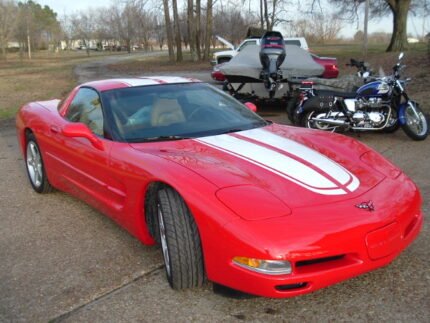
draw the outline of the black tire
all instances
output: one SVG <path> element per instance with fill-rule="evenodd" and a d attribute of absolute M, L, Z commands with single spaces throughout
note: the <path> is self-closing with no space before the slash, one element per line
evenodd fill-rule
<path fill-rule="evenodd" d="M 391 109 L 392 107 L 391 114 L 391 119 L 390 123 L 387 127 L 382 129 L 383 134 L 384 133 L 393 133 L 399 129 L 400 128 L 400 124 L 398 118 L 398 114 L 397 112 L 399 107 L 401 103 L 401 96 L 399 95 L 395 95 L 392 97 L 391 104 Z"/>
<path fill-rule="evenodd" d="M 171 287 L 177 290 L 202 286 L 205 279 L 203 261 L 203 257 L 198 229 L 194 220 L 189 210 L 181 196 L 173 189 L 167 187 L 158 191 L 157 213 L 158 219 L 158 225 L 166 272 L 167 279 Z"/>
<path fill-rule="evenodd" d="M 313 121 L 309 120 L 315 115 L 321 113 L 325 113 L 325 111 L 321 111 L 320 109 L 316 109 L 314 110 L 306 111 L 296 120 L 301 127 L 323 130 L 328 131 L 332 131 L 334 127 L 334 126 L 329 125 L 325 125 L 323 124 L 319 126 L 318 122 Z"/>
<path fill-rule="evenodd" d="M 291 97 L 287 102 L 286 109 L 287 115 L 289 119 L 292 123 L 293 125 L 297 125 L 296 114 L 294 113 L 297 108 L 298 98 L 299 94 L 298 91 L 295 91 Z"/>
<path fill-rule="evenodd" d="M 397 119 L 394 124 L 390 126 L 386 127 L 382 129 L 382 132 L 387 133 L 393 133 L 397 131 L 400 127 L 400 125 Z"/>
<path fill-rule="evenodd" d="M 404 112 L 405 116 L 405 124 L 401 126 L 404 131 L 410 138 L 414 140 L 419 141 L 426 139 L 429 133 L 429 119 L 423 112 L 417 104 L 413 102 L 409 102 Z M 418 119 L 415 115 L 415 111 L 418 116 Z"/>
<path fill-rule="evenodd" d="M 25 158 L 27 174 L 30 182 L 34 190 L 38 193 L 44 194 L 52 192 L 53 188 L 49 182 L 47 177 L 46 172 L 43 161 L 41 151 L 35 137 L 33 133 L 29 133 L 26 138 L 26 143 Z"/>

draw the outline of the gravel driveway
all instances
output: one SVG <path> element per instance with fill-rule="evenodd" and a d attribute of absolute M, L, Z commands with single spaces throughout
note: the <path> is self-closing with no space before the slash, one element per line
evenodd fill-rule
<path fill-rule="evenodd" d="M 226 290 L 213 289 L 212 283 L 200 289 L 177 292 L 170 289 L 165 278 L 159 249 L 142 245 L 109 219 L 85 204 L 61 192 L 44 195 L 34 194 L 27 180 L 23 161 L 18 149 L 13 121 L 2 121 L 0 125 L 0 266 L 0 322 L 45 322 L 50 320 L 72 322 L 122 322 L 139 321 L 178 322 L 201 321 L 211 322 L 256 321 L 387 321 L 428 322 L 430 317 L 430 232 L 428 223 L 430 200 L 430 138 L 423 142 L 412 142 L 401 130 L 392 135 L 363 134 L 358 139 L 375 148 L 403 169 L 420 187 L 424 200 L 425 223 L 422 234 L 404 253 L 389 266 L 305 296 L 288 299 L 268 299 L 229 294 Z M 75 69 L 80 82 L 92 79 L 121 76 L 111 74 L 106 67 L 106 61 L 80 65 Z M 284 123 L 287 119 L 282 111 L 264 111 L 265 117 Z M 186 74 L 200 79 L 204 75 Z"/>

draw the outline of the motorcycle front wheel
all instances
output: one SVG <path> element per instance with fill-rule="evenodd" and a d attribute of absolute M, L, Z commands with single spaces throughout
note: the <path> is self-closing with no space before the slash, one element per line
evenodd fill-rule
<path fill-rule="evenodd" d="M 405 116 L 405 122 L 402 126 L 402 128 L 407 135 L 412 139 L 418 141 L 426 139 L 429 133 L 428 120 L 422 111 L 416 103 L 412 102 L 408 102 L 407 106 L 405 109 L 404 118 Z"/>

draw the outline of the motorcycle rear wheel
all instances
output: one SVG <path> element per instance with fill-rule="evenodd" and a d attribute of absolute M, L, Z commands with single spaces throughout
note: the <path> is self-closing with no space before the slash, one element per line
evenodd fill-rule
<path fill-rule="evenodd" d="M 404 117 L 406 122 L 402 126 L 402 128 L 407 135 L 412 139 L 418 141 L 426 139 L 429 133 L 429 120 L 417 104 L 413 102 L 409 102 L 405 110 Z"/>
<path fill-rule="evenodd" d="M 303 114 L 299 120 L 299 125 L 303 127 L 308 128 L 317 129 L 327 131 L 332 131 L 336 129 L 338 127 L 331 125 L 329 125 L 325 123 L 312 120 L 314 118 L 318 118 L 319 113 L 320 114 L 324 114 L 325 112 L 318 109 L 319 110 L 314 110 L 308 111 Z"/>

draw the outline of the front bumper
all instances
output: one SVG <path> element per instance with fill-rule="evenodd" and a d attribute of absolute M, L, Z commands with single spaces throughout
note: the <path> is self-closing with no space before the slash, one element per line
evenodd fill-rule
<path fill-rule="evenodd" d="M 336 215 L 324 222 L 312 223 L 304 210 L 299 219 L 293 219 L 294 215 L 284 217 L 260 222 L 257 226 L 251 221 L 236 220 L 227 224 L 217 238 L 216 252 L 205 258 L 208 278 L 213 281 L 244 292 L 261 296 L 279 298 L 296 296 L 314 291 L 384 266 L 394 260 L 418 235 L 422 226 L 421 198 L 418 190 L 406 192 L 399 191 L 404 199 L 391 201 L 392 207 L 379 208 L 374 213 L 352 207 L 350 215 L 343 207 L 323 206 L 312 210 L 320 212 L 321 216 L 331 211 Z M 245 256 L 260 259 L 286 259 L 292 263 L 292 275 L 271 276 L 253 272 L 235 265 L 231 260 L 236 256 Z M 340 221 L 347 213 L 348 221 Z M 354 206 L 355 201 L 348 201 L 348 205 Z M 374 205 L 381 205 L 377 197 Z M 377 191 L 385 189 L 383 185 Z"/>

